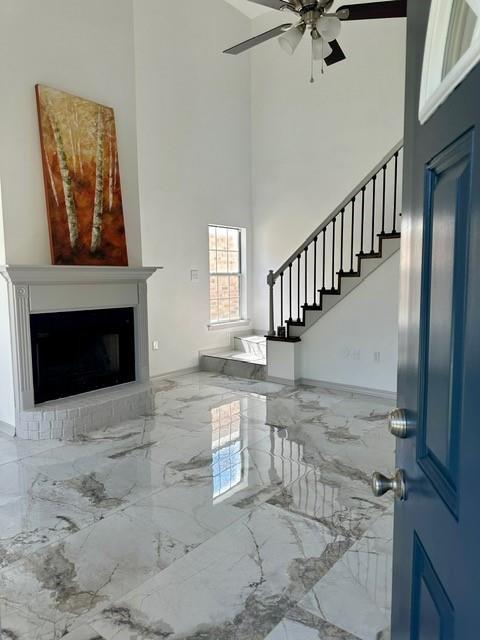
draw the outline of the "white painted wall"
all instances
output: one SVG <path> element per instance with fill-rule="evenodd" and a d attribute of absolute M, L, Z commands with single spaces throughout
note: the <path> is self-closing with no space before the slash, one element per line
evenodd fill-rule
<path fill-rule="evenodd" d="M 228 332 L 208 332 L 209 311 L 208 274 L 208 223 L 227 224 L 248 228 L 247 246 L 251 247 L 250 162 L 251 158 L 250 97 L 250 68 L 248 56 L 236 58 L 224 56 L 220 53 L 228 44 L 249 37 L 250 20 L 222 0 L 212 0 L 202 3 L 192 0 L 174 4 L 157 0 L 134 0 L 136 55 L 139 177 L 143 254 L 144 264 L 165 265 L 165 270 L 156 274 L 149 282 L 149 321 L 150 341 L 159 340 L 160 350 L 150 352 L 151 375 L 198 366 L 198 350 L 229 344 Z M 199 269 L 199 281 L 190 282 L 190 269 Z"/>
<path fill-rule="evenodd" d="M 403 135 L 405 20 L 379 20 L 343 24 L 339 40 L 348 57 L 346 61 L 326 69 L 323 76 L 317 62 L 315 84 L 309 84 L 309 43 L 306 37 L 293 57 L 286 56 L 275 41 L 259 46 L 252 54 L 252 193 L 253 197 L 255 328 L 266 329 L 268 322 L 266 275 L 269 269 L 277 269 L 301 243 Z M 340 320 L 343 309 L 353 305 L 359 326 L 368 326 L 372 310 L 358 298 L 372 287 L 371 281 L 361 286 L 354 295 L 359 299 L 354 303 L 351 298 L 336 307 L 301 339 L 315 353 L 324 346 L 325 326 L 330 326 L 329 342 L 334 352 L 322 362 L 309 358 L 305 347 L 301 348 L 305 356 L 300 367 L 301 377 L 352 384 L 360 378 L 351 362 L 337 355 L 350 341 Z M 381 350 L 381 339 L 395 345 L 397 317 L 378 304 L 377 331 L 372 333 L 372 339 L 378 336 L 378 349 L 368 342 L 368 336 L 359 333 L 356 339 L 363 350 Z M 391 390 L 397 362 L 388 348 L 383 364 L 362 377 L 362 385 Z M 373 277 L 377 287 L 395 298 L 398 292 L 394 260 L 388 267 L 383 265 Z M 272 12 L 253 20 L 253 32 L 262 32 L 278 23 L 278 14 Z M 361 360 L 358 368 L 371 369 Z"/>
<path fill-rule="evenodd" d="M 349 385 L 392 392 L 396 391 L 397 378 L 399 253 L 398 252 L 369 276 L 351 293 L 302 336 L 302 341 L 298 344 L 300 377 L 310 379 Z M 380 361 L 375 363 L 374 356 L 375 352 L 380 352 Z"/>
<path fill-rule="evenodd" d="M 141 265 L 136 140 L 134 58 L 132 0 L 84 0 L 80 2 L 60 0 L 3 0 L 0 4 L 0 151 L 0 180 L 2 184 L 3 210 L 6 244 L 6 261 L 12 264 L 51 264 L 34 87 L 42 83 L 112 106 L 115 110 L 119 143 L 119 154 L 129 258 L 132 265 Z"/>

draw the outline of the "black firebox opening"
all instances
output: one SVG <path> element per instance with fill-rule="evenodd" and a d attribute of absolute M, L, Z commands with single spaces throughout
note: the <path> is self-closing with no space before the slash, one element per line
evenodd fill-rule
<path fill-rule="evenodd" d="M 130 382 L 135 380 L 135 358 L 134 313 L 133 308 L 121 308 L 104 310 L 35 314 L 30 316 L 34 387 L 34 399 L 36 404 L 51 400 Z"/>

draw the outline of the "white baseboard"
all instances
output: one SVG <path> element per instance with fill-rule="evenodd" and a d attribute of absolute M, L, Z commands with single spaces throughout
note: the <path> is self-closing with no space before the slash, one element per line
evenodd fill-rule
<path fill-rule="evenodd" d="M 295 380 L 289 379 L 273 376 L 267 376 L 267 380 L 266 381 L 279 384 L 293 386 L 300 384 L 300 380 Z"/>
<path fill-rule="evenodd" d="M 348 385 L 305 378 L 300 378 L 297 384 L 301 384 L 311 386 L 321 387 L 326 389 L 335 390 L 351 393 L 362 395 L 373 396 L 379 398 L 391 400 L 395 402 L 397 398 L 397 393 L 385 390 L 381 390 L 372 388 L 353 385 Z"/>
<path fill-rule="evenodd" d="M 203 349 L 198 352 L 200 358 L 203 356 L 208 355 L 206 356 L 229 352 L 233 350 L 232 344 L 228 344 L 220 347 L 215 347 L 208 349 Z"/>
<path fill-rule="evenodd" d="M 279 378 L 272 376 L 268 376 L 267 381 L 287 385 L 304 385 L 350 393 L 385 399 L 396 403 L 397 393 L 383 390 L 353 385 L 349 385 L 305 378 L 300 378 L 295 380 Z"/>
<path fill-rule="evenodd" d="M 0 422 L 0 432 L 9 436 L 14 437 L 16 433 L 15 426 L 5 422 L 1 421 Z"/>
<path fill-rule="evenodd" d="M 182 369 L 167 372 L 150 377 L 152 382 L 158 379 L 162 379 L 167 377 L 174 376 L 186 375 L 191 373 L 195 373 L 200 371 L 199 366 L 196 366 L 188 368 Z"/>

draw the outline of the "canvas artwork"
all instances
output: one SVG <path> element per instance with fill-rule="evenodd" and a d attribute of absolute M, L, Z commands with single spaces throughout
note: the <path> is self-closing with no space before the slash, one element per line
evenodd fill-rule
<path fill-rule="evenodd" d="M 128 262 L 119 171 L 115 123 L 113 109 L 42 85 L 37 85 L 36 90 L 49 227 L 50 233 L 52 260 L 54 264 L 127 266 Z"/>

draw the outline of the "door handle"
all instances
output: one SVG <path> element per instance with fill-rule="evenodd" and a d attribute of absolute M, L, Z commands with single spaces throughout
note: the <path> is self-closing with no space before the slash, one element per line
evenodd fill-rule
<path fill-rule="evenodd" d="M 408 435 L 408 428 L 407 413 L 405 409 L 395 408 L 389 415 L 388 422 L 388 426 L 390 433 L 396 437 L 401 438 L 406 438 Z"/>
<path fill-rule="evenodd" d="M 393 491 L 395 497 L 403 501 L 407 499 L 407 495 L 405 479 L 405 474 L 403 470 L 397 469 L 392 477 L 389 478 L 379 472 L 375 472 L 373 473 L 371 482 L 373 495 L 376 497 L 382 496 L 389 491 Z"/>

